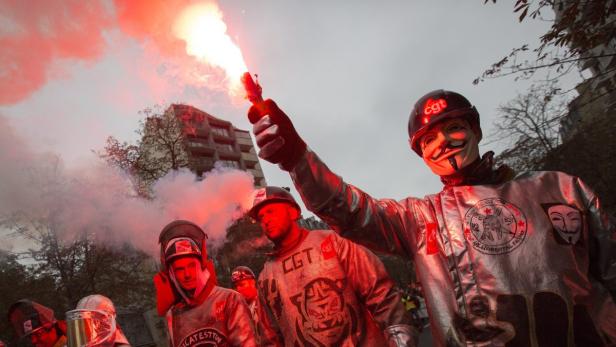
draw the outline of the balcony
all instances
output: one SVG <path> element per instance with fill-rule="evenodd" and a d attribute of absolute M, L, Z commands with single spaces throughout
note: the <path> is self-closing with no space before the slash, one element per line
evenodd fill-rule
<path fill-rule="evenodd" d="M 212 133 L 214 141 L 221 143 L 225 143 L 232 144 L 234 143 L 234 139 L 229 135 L 224 135 L 217 133 L 214 132 Z"/>
<path fill-rule="evenodd" d="M 241 154 L 241 158 L 246 161 L 254 162 L 258 163 L 258 157 L 256 154 L 252 153 L 248 153 L 242 152 Z"/>
<path fill-rule="evenodd" d="M 262 171 L 253 169 L 248 169 L 247 171 L 251 173 L 255 178 L 264 178 L 264 173 L 263 175 Z"/>
<path fill-rule="evenodd" d="M 200 127 L 184 126 L 183 131 L 184 134 L 189 138 L 198 138 L 207 139 L 209 134 L 209 130 L 206 128 Z"/>
<path fill-rule="evenodd" d="M 195 139 L 187 139 L 186 144 L 187 149 L 194 155 L 201 155 L 205 154 L 209 156 L 213 156 L 215 152 L 215 149 L 211 147 L 208 143 Z"/>
<path fill-rule="evenodd" d="M 236 129 L 235 130 L 235 134 L 238 139 L 246 139 L 250 140 L 251 138 L 250 133 L 247 131 Z"/>

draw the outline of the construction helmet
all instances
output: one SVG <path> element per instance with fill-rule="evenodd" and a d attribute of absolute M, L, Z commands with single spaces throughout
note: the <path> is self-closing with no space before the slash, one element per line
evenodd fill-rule
<path fill-rule="evenodd" d="M 252 217 L 253 219 L 257 220 L 258 211 L 260 208 L 269 203 L 276 202 L 286 202 L 290 204 L 294 207 L 299 211 L 301 211 L 300 207 L 295 200 L 288 190 L 280 187 L 270 186 L 266 186 L 268 187 L 260 188 L 254 191 L 253 196 L 252 208 L 248 211 L 248 215 Z"/>
<path fill-rule="evenodd" d="M 412 148 L 419 156 L 423 155 L 419 144 L 419 140 L 424 133 L 433 125 L 444 120 L 454 118 L 463 118 L 467 120 L 473 129 L 478 135 L 478 140 L 481 140 L 482 136 L 479 119 L 479 114 L 476 109 L 465 97 L 458 93 L 441 89 L 432 91 L 428 93 L 419 99 L 414 106 L 409 117 L 408 126 L 408 131 Z"/>
<path fill-rule="evenodd" d="M 207 235 L 199 226 L 191 222 L 183 220 L 176 220 L 164 227 L 159 236 L 161 263 L 162 268 L 166 270 L 171 261 L 177 257 L 186 256 L 193 256 L 200 259 L 203 267 L 205 266 L 207 259 L 206 243 Z"/>
<path fill-rule="evenodd" d="M 22 299 L 11 305 L 8 311 L 8 317 L 18 338 L 28 336 L 40 329 L 52 327 L 57 321 L 53 310 L 35 302 L 27 299 Z"/>
<path fill-rule="evenodd" d="M 231 273 L 231 281 L 235 284 L 240 281 L 246 279 L 256 279 L 255 275 L 251 269 L 245 266 L 236 266 Z"/>

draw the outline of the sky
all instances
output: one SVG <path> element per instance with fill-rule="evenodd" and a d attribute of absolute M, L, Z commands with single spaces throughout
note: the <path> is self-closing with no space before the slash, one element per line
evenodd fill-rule
<path fill-rule="evenodd" d="M 513 1 L 496 2 L 445 0 L 381 1 L 220 1 L 216 3 L 222 13 L 229 35 L 240 48 L 249 70 L 258 74 L 265 98 L 273 98 L 291 118 L 303 139 L 332 169 L 346 180 L 376 197 L 401 199 L 407 196 L 422 196 L 441 190 L 440 182 L 408 146 L 407 122 L 411 108 L 418 98 L 434 89 L 454 90 L 466 96 L 479 110 L 484 135 L 490 135 L 497 107 L 527 89 L 530 82 L 505 78 L 488 80 L 476 86 L 471 82 L 487 68 L 514 48 L 526 43 L 534 45 L 549 26 L 548 22 L 530 20 L 520 23 L 513 11 Z M 0 46 L 10 48 L 0 55 L 0 114 L 3 134 L 10 131 L 28 151 L 27 155 L 19 154 L 15 147 L 4 149 L 13 162 L 44 153 L 59 156 L 66 172 L 100 170 L 94 151 L 102 149 L 108 135 L 134 143 L 142 109 L 177 102 L 188 103 L 217 117 L 229 120 L 240 129 L 252 129 L 246 118 L 249 102 L 227 95 L 219 80 L 200 78 L 210 72 L 199 67 L 179 49 L 164 26 L 188 1 L 63 1 L 25 6 L 22 1 L 0 0 Z M 293 186 L 288 175 L 277 167 L 261 161 L 268 185 Z M 9 180 L 0 177 L 0 208 L 8 205 L 21 186 L 15 184 L 12 195 L 6 194 Z M 481 151 L 502 150 L 504 143 L 480 146 Z"/>

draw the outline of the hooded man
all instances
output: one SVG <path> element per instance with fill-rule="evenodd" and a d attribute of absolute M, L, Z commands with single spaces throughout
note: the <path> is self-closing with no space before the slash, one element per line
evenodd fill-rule
<path fill-rule="evenodd" d="M 8 317 L 19 340 L 29 339 L 32 344 L 36 347 L 65 347 L 67 342 L 66 331 L 64 321 L 60 321 L 56 320 L 53 310 L 33 301 L 26 299 L 22 299 L 11 305 L 8 311 Z"/>
<path fill-rule="evenodd" d="M 213 347 L 224 346 L 256 346 L 255 331 L 247 304 L 240 294 L 232 290 L 216 286 L 214 268 L 207 258 L 206 245 L 206 234 L 201 228 L 192 222 L 177 220 L 167 225 L 161 232 L 159 239 L 161 247 L 161 271 L 154 278 L 157 295 L 158 312 L 161 316 L 166 314 L 171 343 L 175 347 L 187 347 L 204 345 Z"/>
<path fill-rule="evenodd" d="M 108 298 L 102 295 L 97 294 L 84 297 L 77 304 L 75 310 L 67 311 L 67 324 L 68 346 L 105 347 L 130 347 L 130 344 L 116 321 L 116 311 L 113 302 Z"/>
<path fill-rule="evenodd" d="M 249 215 L 259 222 L 265 235 L 274 243 L 274 250 L 259 276 L 258 282 L 261 313 L 260 318 L 261 339 L 264 345 L 307 346 L 385 346 L 415 346 L 416 332 L 410 325 L 410 318 L 406 314 L 399 295 L 380 260 L 373 254 L 364 248 L 340 237 L 330 230 L 306 230 L 297 225 L 302 211 L 289 192 L 282 188 L 270 186 L 256 190 Z"/>
<path fill-rule="evenodd" d="M 418 276 L 423 285 L 435 344 L 439 346 L 484 345 L 528 346 L 556 345 L 596 346 L 616 343 L 616 307 L 609 292 L 616 292 L 616 233 L 601 210 L 598 198 L 580 179 L 560 172 L 535 172 L 516 175 L 507 167 L 494 168 L 491 151 L 480 158 L 478 144 L 482 137 L 478 112 L 466 98 L 455 92 L 436 89 L 419 99 L 412 110 L 408 124 L 410 146 L 445 185 L 441 192 L 421 198 L 410 197 L 400 201 L 377 199 L 349 184 L 332 172 L 298 135 L 290 120 L 272 100 L 256 101 L 248 113 L 260 151 L 259 156 L 289 172 L 307 207 L 341 234 L 373 249 L 397 254 L 414 259 Z M 565 206 L 574 210 L 576 214 L 565 208 L 555 209 L 548 206 Z M 556 213 L 570 215 L 566 221 Z"/>

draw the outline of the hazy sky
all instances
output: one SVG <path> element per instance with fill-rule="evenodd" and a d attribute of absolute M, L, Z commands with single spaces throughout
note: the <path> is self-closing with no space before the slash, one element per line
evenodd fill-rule
<path fill-rule="evenodd" d="M 411 107 L 418 98 L 430 90 L 443 88 L 460 92 L 469 98 L 480 112 L 484 134 L 489 134 L 497 106 L 528 88 L 528 82 L 514 82 L 512 78 L 491 80 L 474 87 L 471 81 L 491 64 L 522 43 L 535 44 L 549 24 L 545 22 L 518 22 L 513 10 L 513 1 L 483 4 L 484 0 L 340 1 L 247 1 L 218 1 L 229 31 L 241 48 L 250 70 L 259 74 L 265 97 L 271 97 L 292 118 L 299 133 L 332 169 L 351 183 L 378 197 L 402 198 L 409 195 L 421 196 L 440 190 L 440 183 L 408 147 L 407 122 Z M 102 7 L 82 19 L 69 17 L 69 24 L 89 26 L 81 35 L 63 36 L 64 44 L 85 50 L 77 54 L 42 54 L 37 43 L 30 43 L 18 54 L 0 59 L 0 71 L 15 63 L 11 59 L 47 60 L 41 82 L 19 101 L 0 104 L 0 111 L 35 150 L 60 153 L 69 168 L 93 157 L 91 150 L 101 149 L 107 136 L 112 135 L 123 140 L 134 141 L 140 110 L 153 105 L 174 102 L 189 103 L 218 117 L 229 120 L 241 129 L 252 129 L 245 117 L 249 102 L 232 103 L 223 93 L 209 89 L 207 85 L 188 85 L 171 76 L 178 73 L 150 42 L 126 34 L 115 22 L 115 8 L 112 2 L 102 1 Z M 17 9 L 19 1 L 1 0 L 0 39 L 18 39 L 21 20 L 45 18 L 45 12 L 58 9 Z M 272 165 L 262 162 L 268 184 L 290 186 L 288 175 Z M 29 79 L 30 74 L 24 70 L 20 78 Z"/>

